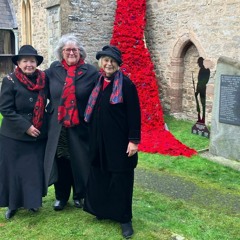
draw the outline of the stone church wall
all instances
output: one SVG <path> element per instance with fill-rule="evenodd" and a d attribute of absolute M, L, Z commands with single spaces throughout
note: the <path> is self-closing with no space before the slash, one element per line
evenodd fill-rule
<path fill-rule="evenodd" d="M 71 12 L 68 17 L 68 21 L 64 27 L 63 26 L 64 33 L 71 31 L 78 35 L 80 39 L 85 47 L 87 51 L 88 55 L 87 61 L 94 64 L 95 60 L 96 51 L 100 50 L 104 45 L 109 44 L 112 34 L 112 29 L 113 25 L 116 6 L 116 1 L 110 0 L 96 0 L 92 1 L 86 0 L 78 1 L 80 0 L 71 0 L 70 3 L 71 8 Z"/>
<path fill-rule="evenodd" d="M 216 68 L 216 62 L 221 55 L 240 60 L 240 39 L 239 35 L 240 25 L 239 26 L 240 18 L 239 12 L 240 8 L 240 0 L 207 0 L 189 1 L 185 0 L 181 1 L 171 0 L 146 0 L 147 4 L 145 40 L 155 66 L 156 75 L 159 85 L 159 95 L 165 112 L 173 114 L 182 118 L 194 120 L 196 117 L 196 107 L 192 79 L 197 80 L 198 69 L 197 60 L 200 55 L 209 62 L 211 71 L 210 80 L 207 86 L 207 123 L 210 123 L 212 109 L 213 93 Z M 112 30 L 117 0 L 31 0 L 32 10 L 32 23 L 33 39 L 32 43 L 45 58 L 42 68 L 47 68 L 55 58 L 53 51 L 57 41 L 61 35 L 72 31 L 78 35 L 86 49 L 88 54 L 87 61 L 91 63 L 96 62 L 95 57 L 96 51 L 100 50 L 104 45 L 109 43 L 112 35 Z M 21 0 L 12 0 L 15 6 L 19 30 L 19 45 L 21 45 Z"/>
<path fill-rule="evenodd" d="M 61 35 L 72 32 L 78 35 L 83 45 L 86 49 L 88 54 L 87 61 L 91 63 L 96 62 L 95 57 L 96 51 L 100 50 L 104 45 L 109 44 L 111 37 L 116 5 L 116 1 L 96 0 L 94 1 L 84 0 L 31 0 L 32 20 L 32 44 L 44 57 L 44 61 L 40 68 L 45 68 L 49 66 L 52 61 L 56 59 L 53 52 L 57 42 Z M 21 28 L 22 16 L 22 0 L 13 0 L 13 4 L 16 12 L 19 32 L 19 46 L 22 46 Z"/>
<path fill-rule="evenodd" d="M 197 80 L 198 67 L 196 63 L 198 57 L 200 56 L 212 62 L 210 80 L 207 86 L 207 122 L 210 123 L 211 117 L 214 85 L 217 59 L 221 56 L 226 56 L 235 59 L 240 59 L 240 38 L 239 34 L 240 28 L 240 17 L 239 13 L 240 9 L 240 0 L 209 0 L 187 1 L 163 0 L 147 0 L 147 26 L 145 35 L 147 44 L 154 62 L 157 76 L 160 88 L 160 95 L 165 112 L 175 113 L 184 118 L 193 119 L 197 114 L 195 107 L 195 103 L 191 72 L 193 71 L 193 77 Z M 179 98 L 173 94 L 179 94 L 178 88 L 181 88 L 182 101 L 174 101 Z M 184 62 L 176 71 L 175 66 L 180 60 Z"/>
<path fill-rule="evenodd" d="M 47 65 L 46 57 L 47 53 L 48 43 L 47 29 L 46 20 L 46 8 L 45 10 L 47 0 L 30 0 L 31 8 L 31 14 L 32 22 L 30 23 L 32 28 L 32 44 L 38 51 L 38 53 L 44 56 L 44 61 L 41 67 L 43 67 Z M 23 23 L 22 14 L 22 2 L 24 1 L 18 0 L 13 0 L 13 4 L 15 8 L 17 20 L 18 28 L 18 30 L 19 48 L 22 44 L 22 21 Z"/>

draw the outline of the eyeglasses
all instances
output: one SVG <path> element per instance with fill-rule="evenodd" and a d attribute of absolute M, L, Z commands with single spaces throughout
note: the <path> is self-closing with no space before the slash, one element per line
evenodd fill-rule
<path fill-rule="evenodd" d="M 63 49 L 63 51 L 69 54 L 72 52 L 74 53 L 78 52 L 79 49 L 77 48 L 66 48 L 68 49 Z"/>

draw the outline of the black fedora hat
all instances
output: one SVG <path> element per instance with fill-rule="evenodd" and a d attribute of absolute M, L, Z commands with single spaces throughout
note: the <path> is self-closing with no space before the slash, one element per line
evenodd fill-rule
<path fill-rule="evenodd" d="M 96 57 L 97 61 L 98 60 L 103 56 L 107 56 L 111 57 L 116 60 L 119 65 L 119 67 L 122 63 L 121 55 L 121 51 L 116 47 L 115 46 L 107 45 L 102 48 L 102 51 L 97 52 Z"/>
<path fill-rule="evenodd" d="M 16 66 L 17 64 L 18 59 L 19 61 L 19 57 L 28 56 L 34 56 L 37 60 L 37 66 L 38 66 L 42 63 L 43 59 L 43 57 L 39 55 L 38 54 L 36 49 L 35 49 L 30 45 L 23 45 L 20 49 L 18 55 L 16 55 L 12 57 L 12 61 Z"/>

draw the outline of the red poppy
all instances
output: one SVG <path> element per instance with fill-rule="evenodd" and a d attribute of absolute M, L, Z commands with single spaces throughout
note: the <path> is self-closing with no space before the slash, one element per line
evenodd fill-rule
<path fill-rule="evenodd" d="M 65 101 L 65 105 L 66 109 L 73 108 L 76 106 L 76 99 L 74 94 L 69 94 Z"/>
<path fill-rule="evenodd" d="M 73 111 L 72 117 L 72 121 L 73 125 L 78 125 L 79 124 L 79 120 L 78 111 L 74 110 L 76 111 Z"/>
<path fill-rule="evenodd" d="M 70 93 L 73 94 L 75 94 L 75 86 L 73 85 L 69 85 L 68 89 L 67 86 L 64 92 L 63 90 L 62 98 L 67 98 Z"/>
<path fill-rule="evenodd" d="M 59 106 L 58 109 L 58 121 L 62 121 L 65 116 L 67 112 L 65 107 L 63 106 Z"/>

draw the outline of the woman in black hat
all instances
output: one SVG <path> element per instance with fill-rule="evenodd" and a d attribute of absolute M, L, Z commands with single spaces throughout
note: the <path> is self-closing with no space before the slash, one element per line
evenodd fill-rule
<path fill-rule="evenodd" d="M 84 206 L 84 210 L 94 215 L 99 219 L 110 219 L 121 223 L 122 233 L 125 238 L 130 238 L 133 234 L 132 221 L 132 199 L 134 179 L 134 168 L 136 167 L 138 159 L 137 150 L 141 132 L 140 109 L 138 96 L 136 88 L 132 81 L 122 73 L 119 67 L 122 64 L 121 53 L 118 48 L 111 46 L 106 46 L 95 56 L 99 61 L 99 65 L 102 71 L 100 78 L 91 95 L 85 113 L 85 121 L 90 122 L 90 159 L 92 164 L 87 187 L 87 192 Z"/>
<path fill-rule="evenodd" d="M 45 73 L 36 68 L 42 63 L 43 59 L 31 45 L 25 45 L 20 48 L 18 55 L 12 56 L 12 62 L 17 66 L 14 72 L 3 78 L 0 96 L 0 112 L 3 117 L 0 132 L 0 207 L 8 207 L 5 217 L 7 219 L 12 218 L 20 207 L 28 209 L 32 212 L 36 212 L 42 204 L 43 186 L 43 163 L 46 140 L 47 133 L 47 129 L 45 111 L 45 107 L 47 100 L 47 93 Z"/>

